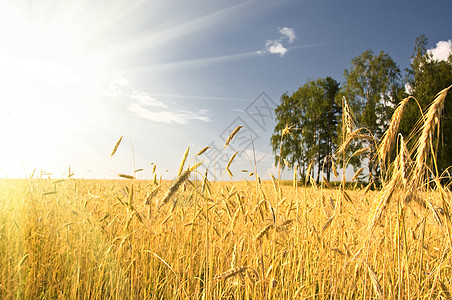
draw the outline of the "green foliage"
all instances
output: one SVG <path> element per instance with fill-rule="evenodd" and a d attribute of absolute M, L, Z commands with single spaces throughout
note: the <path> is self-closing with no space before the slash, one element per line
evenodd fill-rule
<path fill-rule="evenodd" d="M 386 53 L 382 51 L 376 56 L 372 50 L 367 50 L 360 55 L 352 59 L 350 68 L 344 71 L 345 82 L 342 91 L 354 113 L 359 126 L 364 127 L 369 131 L 376 141 L 380 139 L 390 121 L 391 116 L 398 101 L 402 90 L 401 72 L 399 68 L 392 58 Z M 371 151 L 364 157 L 362 155 L 349 162 L 356 168 L 362 164 L 364 158 L 368 159 L 368 168 L 371 181 L 377 177 L 379 171 L 378 166 L 374 161 L 376 146 L 375 142 L 367 140 L 367 143 Z M 358 143 L 357 148 L 363 147 L 362 143 Z"/>
<path fill-rule="evenodd" d="M 400 69 L 391 57 L 382 50 L 378 55 L 369 49 L 351 60 L 350 68 L 344 71 L 345 82 L 339 91 L 339 83 L 330 77 L 308 81 L 290 96 L 287 92 L 281 97 L 281 103 L 276 110 L 276 119 L 277 123 L 271 142 L 275 156 L 275 162 L 279 162 L 279 155 L 288 162 L 289 167 L 299 164 L 301 174 L 310 162 L 314 162 L 319 170 L 324 169 L 329 181 L 330 167 L 329 159 L 338 145 L 344 142 L 341 136 L 342 129 L 340 119 L 342 109 L 338 99 L 345 97 L 352 111 L 357 127 L 363 129 L 359 132 L 370 136 L 374 139 L 355 139 L 347 146 L 345 155 L 349 158 L 348 163 L 356 169 L 360 168 L 366 160 L 368 164 L 369 180 L 374 180 L 380 177 L 380 167 L 376 158 L 376 147 L 389 124 L 394 110 L 399 102 L 409 94 L 415 97 L 417 101 L 409 101 L 402 116 L 399 130 L 408 142 L 408 146 L 412 148 L 420 133 L 420 127 L 423 122 L 423 115 L 437 93 L 452 84 L 452 52 L 447 61 L 436 61 L 427 50 L 427 38 L 423 34 L 416 39 L 410 67 L 407 71 L 403 81 Z M 437 168 L 440 176 L 452 163 L 452 94 L 448 93 L 440 122 L 441 127 L 434 139 Z M 294 126 L 290 134 L 281 139 L 281 132 L 287 126 Z M 362 154 L 350 156 L 356 151 L 368 147 L 370 151 L 362 151 Z"/>
<path fill-rule="evenodd" d="M 328 158 L 331 157 L 334 151 L 337 139 L 337 129 L 341 112 L 341 108 L 336 99 L 336 96 L 339 90 L 339 83 L 330 77 L 324 79 L 310 80 L 290 96 L 286 92 L 281 98 L 281 104 L 277 107 L 275 111 L 277 123 L 271 142 L 275 156 L 275 161 L 279 162 L 279 155 L 288 162 L 290 168 L 297 163 L 300 167 L 299 169 L 301 173 L 309 162 L 315 161 L 318 167 L 318 174 L 320 174 L 319 170 L 323 169 L 329 178 L 331 171 L 331 166 Z M 292 131 L 281 140 L 282 130 L 287 126 L 292 126 Z M 281 147 L 281 155 L 279 152 Z"/>
<path fill-rule="evenodd" d="M 398 98 L 397 96 L 401 89 L 401 77 L 399 68 L 392 58 L 386 53 L 382 51 L 376 56 L 371 50 L 367 50 L 360 55 L 352 59 L 350 69 L 344 70 L 345 83 L 343 87 L 343 92 L 356 115 L 358 123 L 362 126 L 368 128 L 377 139 L 382 135 L 389 121 L 393 111 L 393 107 L 397 104 Z"/>
<path fill-rule="evenodd" d="M 401 121 L 400 128 L 401 133 L 407 137 L 412 132 L 417 120 L 422 120 L 421 109 L 424 113 L 434 98 L 437 93 L 452 84 L 452 52 L 447 61 L 441 61 L 435 60 L 427 50 L 427 38 L 423 35 L 416 38 L 415 46 L 410 67 L 407 71 L 406 81 L 410 94 L 415 97 L 418 102 L 413 101 L 408 103 L 407 107 Z M 449 93 L 446 98 L 442 117 L 440 121 L 441 129 L 433 144 L 437 146 L 436 150 L 437 156 L 437 165 L 440 176 L 452 163 L 452 94 Z M 414 143 L 420 133 L 416 133 L 410 140 L 410 143 Z"/>

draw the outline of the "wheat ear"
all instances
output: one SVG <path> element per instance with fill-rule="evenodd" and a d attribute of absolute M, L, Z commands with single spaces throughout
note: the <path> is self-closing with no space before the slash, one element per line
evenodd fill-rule
<path fill-rule="evenodd" d="M 121 136 L 116 143 L 112 151 L 111 156 L 112 157 L 116 152 L 123 138 L 123 136 Z"/>
<path fill-rule="evenodd" d="M 231 133 L 228 137 L 225 143 L 224 148 L 226 148 L 232 140 L 234 137 L 239 131 L 243 126 L 237 126 Z"/>
<path fill-rule="evenodd" d="M 402 116 L 406 106 L 411 96 L 402 100 L 397 107 L 392 115 L 390 124 L 388 128 L 385 132 L 382 139 L 377 151 L 379 156 L 382 161 L 385 161 L 387 155 L 396 137 Z"/>
<path fill-rule="evenodd" d="M 158 208 L 160 208 L 168 202 L 174 195 L 182 184 L 188 179 L 191 172 L 191 170 L 189 169 L 185 171 L 176 179 L 168 190 L 165 196 L 159 205 Z"/>
<path fill-rule="evenodd" d="M 425 121 L 422 127 L 422 132 L 417 144 L 416 161 L 416 165 L 415 180 L 417 181 L 420 177 L 422 173 L 424 168 L 424 164 L 428 151 L 428 149 L 431 143 L 433 134 L 436 126 L 439 126 L 441 114 L 444 107 L 444 103 L 448 91 L 452 86 L 452 85 L 438 93 L 435 99 L 432 103 L 427 112 Z"/>
<path fill-rule="evenodd" d="M 179 167 L 178 174 L 177 173 L 178 177 L 182 172 L 184 168 L 185 163 L 189 152 L 189 147 L 187 147 L 186 151 L 185 151 Z"/>

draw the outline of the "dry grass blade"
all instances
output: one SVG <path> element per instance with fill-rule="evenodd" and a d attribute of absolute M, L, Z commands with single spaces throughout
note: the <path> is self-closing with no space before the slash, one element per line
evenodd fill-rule
<path fill-rule="evenodd" d="M 372 186 L 372 182 L 368 184 L 363 190 L 363 194 L 365 194 L 369 191 Z"/>
<path fill-rule="evenodd" d="M 118 174 L 119 177 L 127 179 L 135 179 L 135 177 L 130 175 L 124 174 Z"/>
<path fill-rule="evenodd" d="M 308 167 L 306 173 L 305 184 L 306 184 L 310 177 L 310 175 L 313 163 L 311 162 Z"/>
<path fill-rule="evenodd" d="M 207 146 L 205 147 L 196 154 L 196 156 L 200 156 L 201 155 L 205 152 L 210 148 L 212 147 Z"/>
<path fill-rule="evenodd" d="M 243 126 L 237 126 L 231 133 L 228 137 L 225 143 L 224 148 L 226 148 L 230 143 L 234 137 L 239 131 Z"/>
<path fill-rule="evenodd" d="M 347 201 L 351 203 L 353 203 L 353 201 L 349 194 L 344 190 L 342 188 L 341 191 L 340 189 L 341 193 L 346 201 Z"/>
<path fill-rule="evenodd" d="M 335 216 L 334 214 L 333 216 L 329 218 L 325 224 L 322 229 L 322 233 L 326 231 L 327 229 L 331 224 Z"/>
<path fill-rule="evenodd" d="M 384 161 L 386 157 L 389 152 L 391 147 L 395 140 L 403 113 L 408 102 L 411 97 L 409 97 L 402 100 L 397 107 L 392 115 L 390 124 L 388 128 L 385 132 L 382 139 L 377 151 L 380 159 Z"/>
<path fill-rule="evenodd" d="M 182 159 L 178 170 L 178 174 L 177 174 L 178 176 L 181 175 L 182 171 L 183 171 L 184 167 L 189 151 L 189 147 L 187 147 L 186 151 L 185 151 Z"/>
<path fill-rule="evenodd" d="M 422 127 L 422 132 L 417 144 L 416 161 L 416 165 L 415 180 L 419 179 L 424 169 L 424 164 L 428 151 L 430 144 L 432 141 L 434 131 L 436 126 L 439 126 L 440 119 L 442 111 L 444 107 L 444 101 L 446 97 L 448 91 L 452 86 L 452 85 L 438 93 L 435 99 L 430 106 L 427 112 L 425 121 Z"/>
<path fill-rule="evenodd" d="M 441 290 L 444 295 L 445 299 L 450 300 L 452 300 L 452 296 L 446 285 L 440 280 L 438 280 L 440 284 Z"/>
<path fill-rule="evenodd" d="M 158 255 L 155 253 L 147 249 L 142 251 L 150 253 L 152 254 L 162 262 L 170 269 L 177 279 L 179 279 L 178 275 L 176 273 L 172 267 L 163 259 Z"/>
<path fill-rule="evenodd" d="M 310 182 L 313 189 L 316 191 L 318 190 L 318 187 L 316 182 L 312 176 L 310 178 Z"/>
<path fill-rule="evenodd" d="M 240 267 L 234 268 L 227 271 L 221 274 L 214 277 L 214 280 L 224 280 L 230 277 L 234 276 L 243 272 L 247 270 L 249 268 L 246 266 L 242 266 Z"/>
<path fill-rule="evenodd" d="M 378 297 L 382 297 L 382 289 L 380 284 L 378 278 L 377 274 L 375 273 L 369 265 L 367 265 L 368 272 L 372 282 L 372 284 L 376 293 L 377 293 Z"/>
<path fill-rule="evenodd" d="M 123 137 L 122 135 L 116 143 L 111 153 L 111 157 L 115 154 L 123 138 Z"/>
<path fill-rule="evenodd" d="M 186 170 L 176 179 L 168 190 L 165 196 L 159 205 L 158 208 L 160 208 L 168 202 L 174 195 L 182 184 L 188 179 L 191 172 L 190 170 Z"/>
<path fill-rule="evenodd" d="M 274 189 L 276 193 L 277 195 L 278 193 L 278 184 L 276 179 L 273 174 L 270 174 L 270 175 Z"/>
<path fill-rule="evenodd" d="M 152 198 L 156 196 L 160 188 L 160 186 L 157 186 L 148 196 L 146 199 L 145 204 L 147 205 L 151 205 Z"/>
<path fill-rule="evenodd" d="M 434 219 L 439 226 L 444 226 L 444 224 L 438 211 L 439 211 L 439 208 L 435 207 L 433 204 L 428 201 L 427 200 L 427 205 L 428 209 L 432 212 Z"/>
<path fill-rule="evenodd" d="M 327 189 L 332 189 L 332 188 L 327 178 L 326 179 L 324 175 L 322 175 L 322 178 L 325 185 Z"/>
<path fill-rule="evenodd" d="M 357 170 L 351 180 L 352 182 L 358 179 L 358 178 L 361 174 L 363 172 L 364 168 L 361 168 Z"/>

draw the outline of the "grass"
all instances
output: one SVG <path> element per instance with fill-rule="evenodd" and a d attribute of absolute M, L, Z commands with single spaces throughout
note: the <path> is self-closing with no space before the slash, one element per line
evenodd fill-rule
<path fill-rule="evenodd" d="M 337 185 L 300 182 L 281 181 L 273 177 L 271 181 L 250 181 L 213 183 L 199 173 L 199 164 L 186 168 L 185 164 L 190 150 L 185 151 L 179 170 L 179 177 L 173 182 L 153 180 L 144 181 L 125 176 L 117 180 L 92 180 L 36 178 L 19 180 L 0 179 L 0 299 L 379 299 L 451 299 L 452 281 L 451 221 L 449 212 L 451 193 L 447 187 L 441 186 L 433 168 L 425 168 L 430 148 L 429 142 L 441 110 L 440 94 L 427 114 L 416 149 L 406 149 L 402 138 L 397 139 L 392 125 L 383 146 L 387 149 L 396 143 L 399 149 L 396 160 L 385 165 L 389 175 L 383 178 L 381 191 L 373 191 L 362 185 L 346 187 L 343 181 Z M 352 119 L 346 117 L 344 143 L 361 136 Z M 386 159 L 386 151 L 379 147 L 378 154 Z M 346 163 L 345 145 L 341 154 Z M 119 148 L 119 139 L 111 155 Z M 232 142 L 233 133 L 225 146 Z M 426 170 L 433 170 L 427 177 Z"/>

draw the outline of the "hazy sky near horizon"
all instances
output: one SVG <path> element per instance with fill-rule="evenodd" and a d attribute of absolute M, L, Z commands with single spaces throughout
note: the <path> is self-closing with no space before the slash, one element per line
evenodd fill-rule
<path fill-rule="evenodd" d="M 240 151 L 231 168 L 235 179 L 245 178 L 252 169 L 255 154 L 260 177 L 275 171 L 270 139 L 275 124 L 273 110 L 283 92 L 293 93 L 309 79 L 330 76 L 343 83 L 343 71 L 349 67 L 351 59 L 368 49 L 387 52 L 403 71 L 409 64 L 416 37 L 424 33 L 436 58 L 441 59 L 452 49 L 450 25 L 451 0 L 420 1 L 290 0 L 207 1 L 87 0 L 3 1 L 0 5 L 0 131 L 2 143 L 0 150 L 0 178 L 30 176 L 35 168 L 38 175 L 42 169 L 56 177 L 67 176 L 69 165 L 77 178 L 116 178 L 119 173 L 132 174 L 135 169 L 144 169 L 136 174 L 138 178 L 151 179 L 153 164 L 157 165 L 157 174 L 167 179 L 174 178 L 184 151 L 190 147 L 188 164 L 203 161 L 211 172 L 211 179 L 229 179 L 222 171 L 234 151 Z M 223 149 L 224 141 L 230 131 L 237 125 L 247 126 L 227 150 Z M 114 157 L 109 156 L 120 135 L 125 137 Z M 205 146 L 211 147 L 206 153 L 195 158 L 195 154 Z"/>

